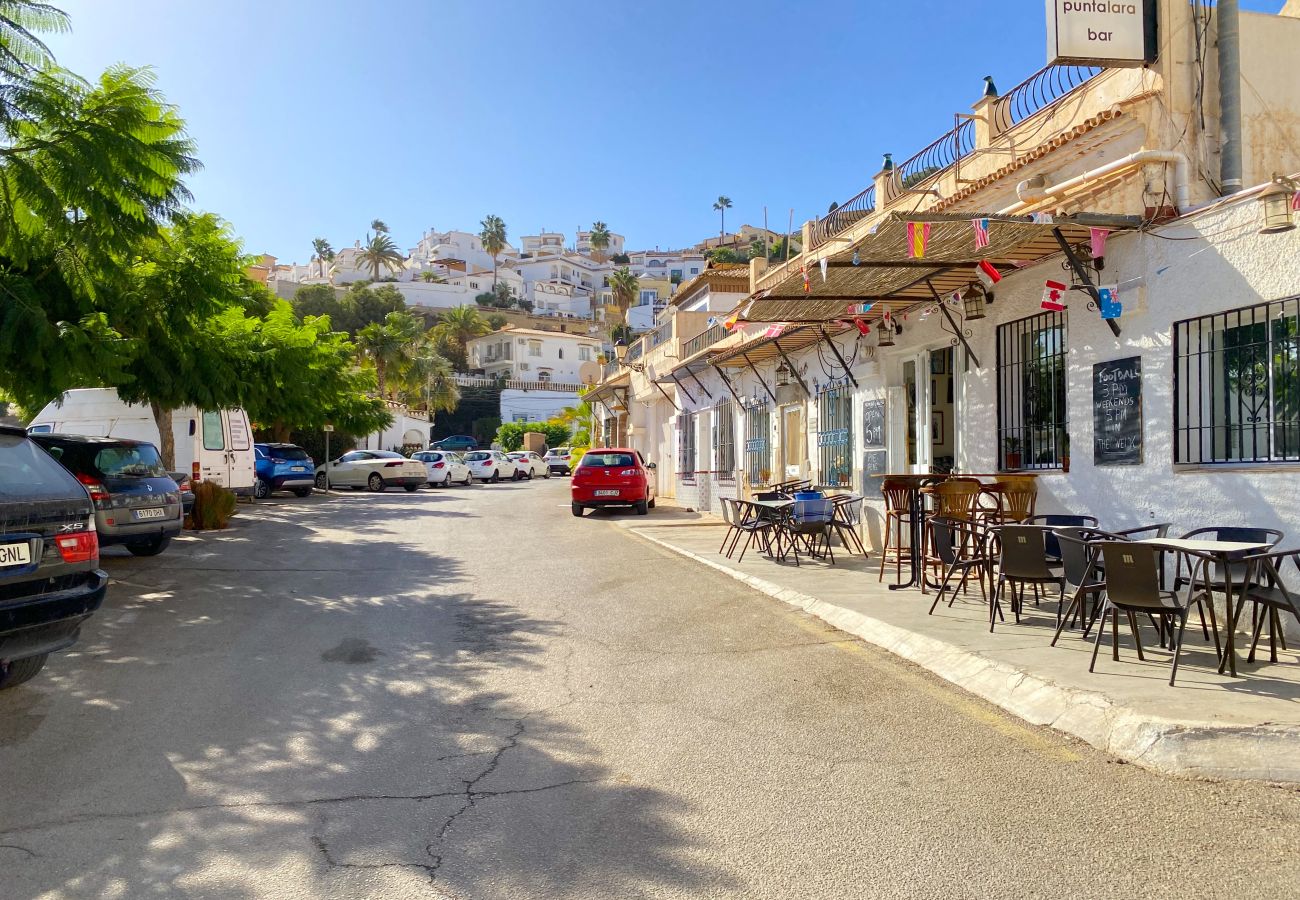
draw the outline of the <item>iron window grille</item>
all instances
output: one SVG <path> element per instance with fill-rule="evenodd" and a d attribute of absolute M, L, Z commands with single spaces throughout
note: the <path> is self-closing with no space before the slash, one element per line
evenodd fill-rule
<path fill-rule="evenodd" d="M 767 485 L 771 480 L 770 436 L 771 432 L 771 406 L 766 403 L 758 403 L 745 406 L 745 441 L 744 448 L 745 470 L 750 485 Z"/>
<path fill-rule="evenodd" d="M 1068 454 L 1067 379 L 1067 321 L 1065 311 L 1043 313 L 1001 325 L 997 329 L 997 380 L 999 471 L 1061 468 Z"/>
<path fill-rule="evenodd" d="M 713 460 L 718 480 L 722 482 L 733 482 L 735 478 L 735 431 L 732 404 L 728 401 L 722 401 L 715 406 L 713 416 Z"/>
<path fill-rule="evenodd" d="M 678 428 L 678 453 L 677 468 L 679 476 L 683 481 L 694 481 L 696 465 L 696 428 L 695 413 L 686 413 L 677 416 Z"/>
<path fill-rule="evenodd" d="M 1178 464 L 1267 463 L 1300 463 L 1300 297 L 1292 297 L 1174 323 L 1174 462 Z"/>
<path fill-rule="evenodd" d="M 851 488 L 853 449 L 852 396 L 850 386 L 846 381 L 834 381 L 820 387 L 817 396 L 819 414 L 817 440 L 820 482 L 823 487 Z"/>

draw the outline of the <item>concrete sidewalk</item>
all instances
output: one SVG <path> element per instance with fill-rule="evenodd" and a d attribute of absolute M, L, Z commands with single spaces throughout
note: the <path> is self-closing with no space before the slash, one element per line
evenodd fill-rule
<path fill-rule="evenodd" d="M 836 565 L 804 559 L 801 567 L 772 560 L 751 548 L 741 564 L 718 553 L 726 528 L 715 518 L 667 507 L 650 518 L 619 518 L 614 522 L 634 534 L 714 568 L 766 594 L 803 609 L 835 627 L 888 650 L 1030 722 L 1048 726 L 1080 738 L 1123 759 L 1160 772 L 1188 776 L 1300 783 L 1300 652 L 1279 650 L 1279 663 L 1268 663 L 1266 639 L 1255 664 L 1245 662 L 1250 636 L 1237 633 L 1239 678 L 1218 676 L 1213 643 L 1203 640 L 1195 614 L 1189 622 L 1176 687 L 1168 686 L 1170 653 L 1160 648 L 1148 623 L 1142 640 L 1147 661 L 1139 662 L 1125 623 L 1121 629 L 1120 661 L 1111 660 L 1107 635 L 1094 674 L 1087 672 L 1092 643 L 1067 630 L 1055 648 L 1048 646 L 1055 626 L 1055 601 L 1036 608 L 1027 600 L 1023 624 L 1000 623 L 991 635 L 978 586 L 927 616 L 933 596 L 914 589 L 892 592 L 878 578 L 878 562 L 836 551 Z"/>

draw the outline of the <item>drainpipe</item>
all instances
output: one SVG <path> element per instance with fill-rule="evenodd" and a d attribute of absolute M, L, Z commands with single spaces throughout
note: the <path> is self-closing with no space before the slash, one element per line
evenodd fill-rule
<path fill-rule="evenodd" d="M 1121 171 L 1151 163 L 1171 163 L 1174 167 L 1174 181 L 1175 203 L 1179 212 L 1186 211 L 1190 204 L 1189 162 L 1185 154 L 1178 151 L 1164 150 L 1147 150 L 1133 153 L 1104 165 L 1055 184 L 1041 182 L 1036 178 L 1019 183 L 1017 190 L 1020 201 L 1000 211 L 1003 215 L 1018 214 L 1030 206 L 1054 198 L 1059 198 L 1078 187 Z"/>
<path fill-rule="evenodd" d="M 1218 27 L 1217 49 L 1219 76 L 1221 157 L 1220 162 L 1221 197 L 1243 190 L 1241 144 L 1241 99 L 1239 9 L 1237 0 L 1219 0 L 1217 5 Z"/>

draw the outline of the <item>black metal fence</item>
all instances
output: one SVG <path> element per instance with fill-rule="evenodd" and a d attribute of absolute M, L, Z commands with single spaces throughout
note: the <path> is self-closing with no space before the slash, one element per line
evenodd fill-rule
<path fill-rule="evenodd" d="M 767 402 L 746 405 L 745 412 L 745 437 L 744 452 L 746 477 L 751 485 L 765 485 L 771 482 L 771 407 Z"/>
<path fill-rule="evenodd" d="M 697 462 L 696 457 L 696 418 L 694 413 L 685 413 L 677 416 L 678 438 L 678 450 L 677 473 L 680 478 L 686 481 L 694 480 Z"/>
<path fill-rule="evenodd" d="M 819 413 L 817 439 L 820 483 L 823 487 L 851 487 L 853 468 L 853 439 L 852 394 L 849 384 L 843 381 L 828 382 L 818 389 L 817 400 Z"/>
<path fill-rule="evenodd" d="M 1174 323 L 1174 462 L 1185 464 L 1300 462 L 1300 298 L 1293 297 Z"/>

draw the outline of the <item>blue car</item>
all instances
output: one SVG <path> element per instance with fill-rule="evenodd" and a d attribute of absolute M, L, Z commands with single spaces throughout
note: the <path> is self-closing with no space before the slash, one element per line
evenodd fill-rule
<path fill-rule="evenodd" d="M 275 491 L 290 491 L 300 497 L 311 495 L 313 489 L 315 464 L 306 451 L 296 445 L 285 443 L 255 443 L 255 477 L 254 493 L 256 498 L 265 499 Z"/>

